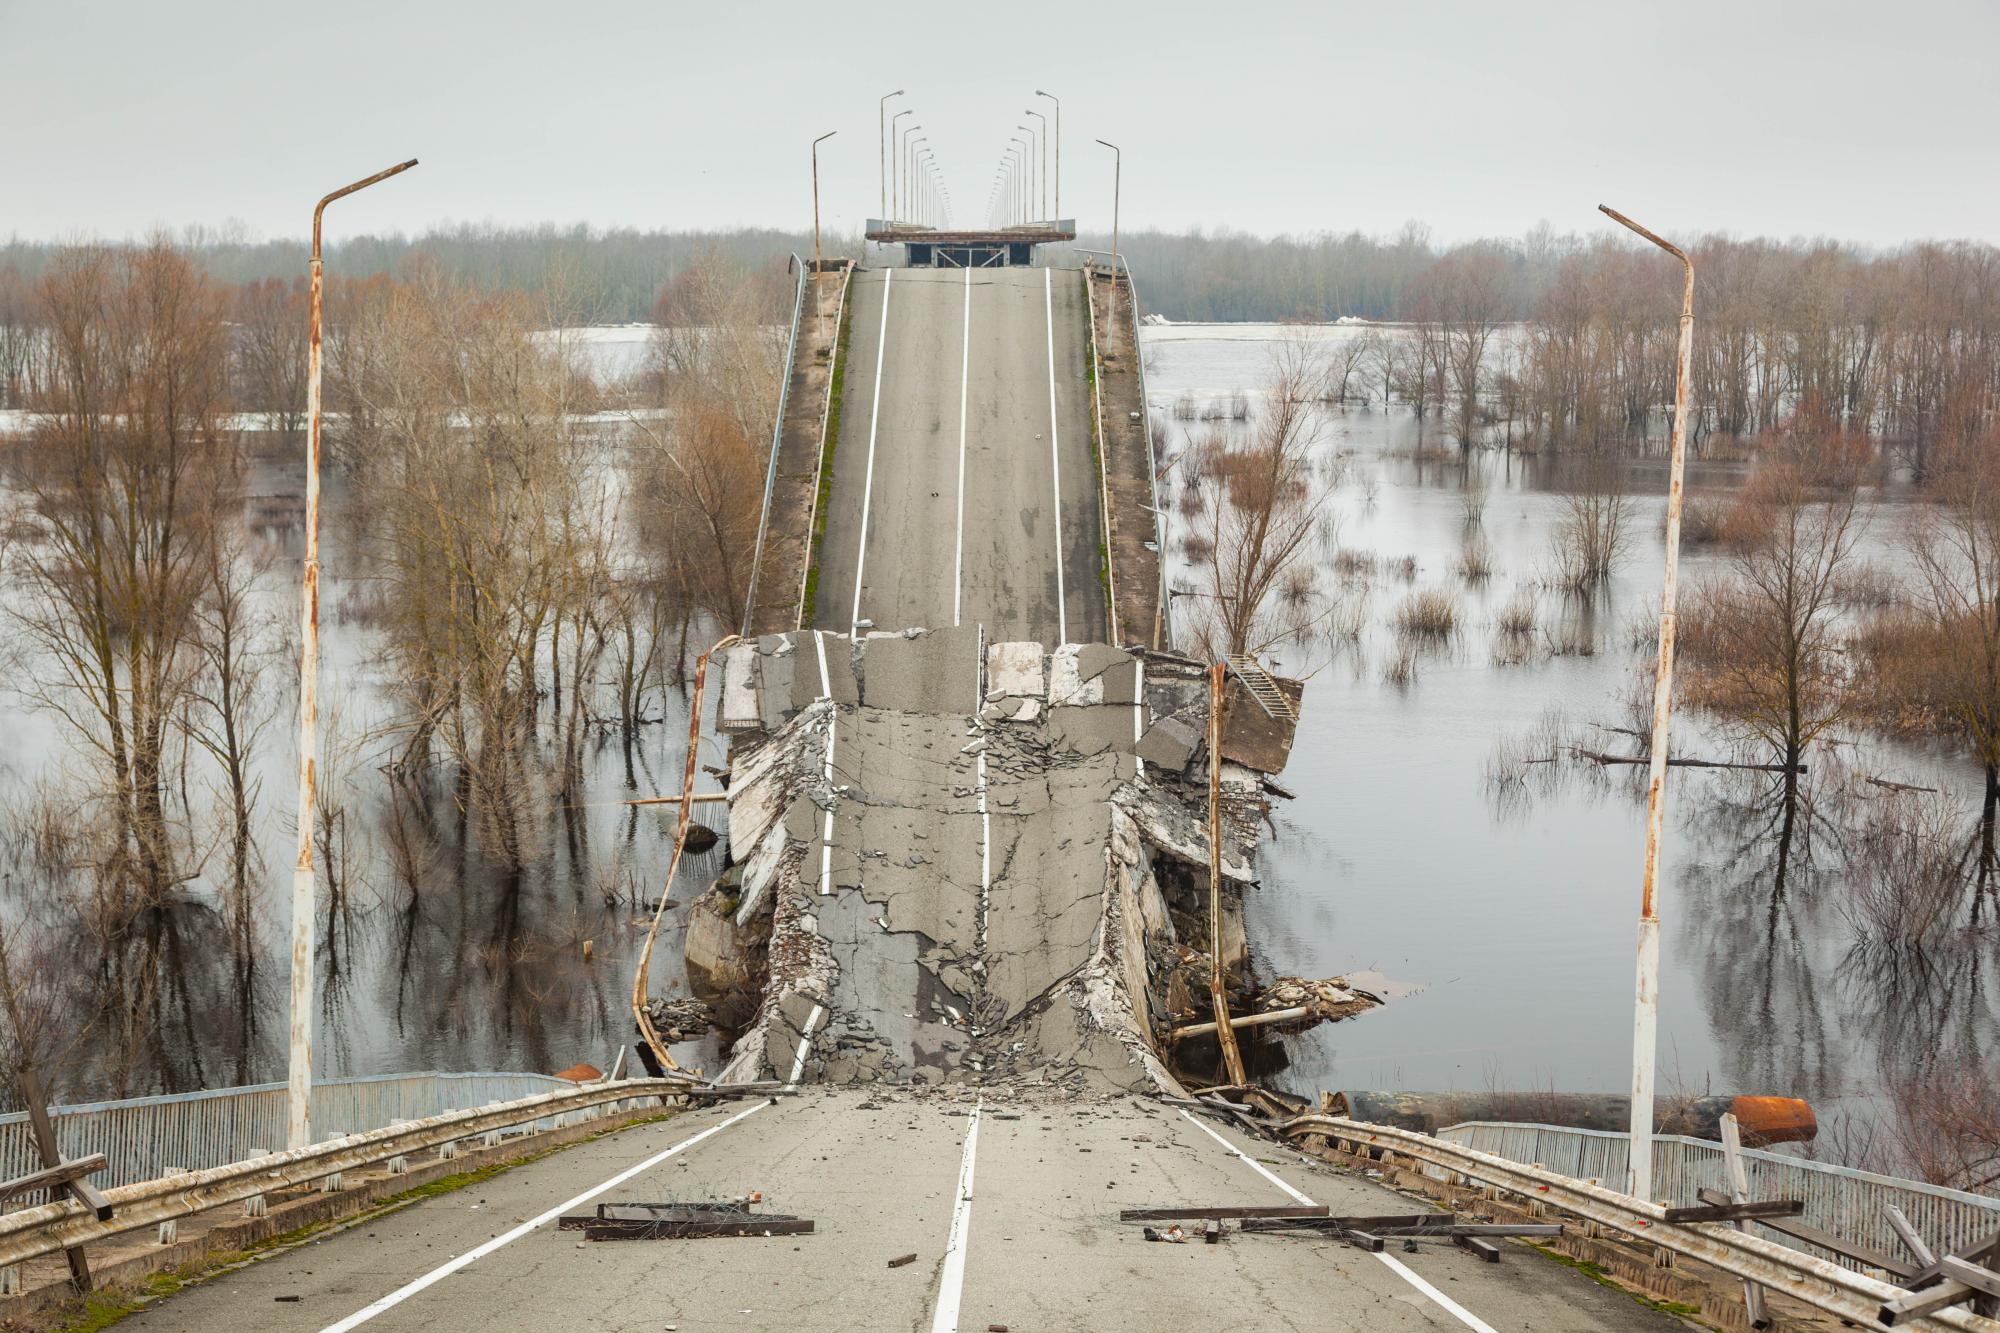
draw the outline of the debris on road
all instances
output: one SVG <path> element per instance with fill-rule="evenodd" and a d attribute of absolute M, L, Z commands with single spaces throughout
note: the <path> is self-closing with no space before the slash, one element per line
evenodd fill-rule
<path fill-rule="evenodd" d="M 897 1268 L 909 1265 L 915 1262 L 917 1255 L 914 1251 L 888 1260 L 887 1267 L 892 1268 Z"/>
<path fill-rule="evenodd" d="M 599 1204 L 593 1214 L 562 1215 L 557 1230 L 581 1230 L 589 1241 L 708 1238 L 812 1234 L 814 1221 L 790 1215 L 755 1212 L 754 1205 L 760 1195 L 735 1201 L 696 1203 L 623 1203 Z"/>

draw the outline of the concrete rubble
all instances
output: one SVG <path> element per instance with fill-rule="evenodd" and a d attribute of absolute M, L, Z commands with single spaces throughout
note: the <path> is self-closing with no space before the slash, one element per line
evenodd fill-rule
<path fill-rule="evenodd" d="M 745 980 L 737 1001 L 756 1010 L 742 1026 L 722 1079 L 1006 1085 L 1075 1092 L 1179 1088 L 1160 1056 L 1172 1025 L 1208 1015 L 1172 992 L 1175 971 L 1206 942 L 1207 672 L 1185 658 L 1105 647 L 986 641 L 973 627 L 850 637 L 822 632 L 769 635 L 723 654 L 718 725 L 732 740 L 728 829 L 733 868 L 703 900 L 735 930 L 708 929 L 689 965 L 703 999 L 726 1010 L 711 981 L 720 971 Z M 1241 894 L 1252 882 L 1257 832 L 1268 802 L 1263 773 L 1224 758 L 1225 956 L 1243 981 L 1249 974 L 1241 927 Z M 709 950 L 741 951 L 745 941 L 765 941 L 762 967 Z"/>

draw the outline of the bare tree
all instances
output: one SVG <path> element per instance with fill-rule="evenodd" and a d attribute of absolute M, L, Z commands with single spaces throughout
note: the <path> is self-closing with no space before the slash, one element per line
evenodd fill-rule
<path fill-rule="evenodd" d="M 1262 651 L 1309 626 L 1317 612 L 1314 570 L 1302 561 L 1322 527 L 1326 491 L 1313 477 L 1313 452 L 1320 430 L 1315 402 L 1322 397 L 1327 368 L 1323 346 L 1297 335 L 1277 343 L 1265 386 L 1265 408 L 1241 445 L 1216 432 L 1193 447 L 1199 455 L 1194 470 L 1209 493 L 1196 521 L 1209 552 L 1207 585 L 1190 620 L 1193 649 L 1211 659 Z"/>

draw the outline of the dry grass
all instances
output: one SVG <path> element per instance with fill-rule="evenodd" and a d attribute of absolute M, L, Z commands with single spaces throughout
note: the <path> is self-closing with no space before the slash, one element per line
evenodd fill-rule
<path fill-rule="evenodd" d="M 1341 546 L 1335 551 L 1331 562 L 1334 573 L 1343 579 L 1352 580 L 1363 580 L 1373 578 L 1378 571 L 1380 562 L 1374 553 Z"/>
<path fill-rule="evenodd" d="M 1398 606 L 1393 620 L 1399 636 L 1406 640 L 1440 642 L 1450 639 L 1456 631 L 1459 614 L 1459 603 L 1456 594 L 1444 589 L 1429 588 L 1416 591 L 1406 596 Z"/>
<path fill-rule="evenodd" d="M 1489 548 L 1483 540 L 1476 539 L 1467 542 L 1460 551 L 1457 566 L 1460 577 L 1468 583 L 1482 583 L 1491 577 L 1492 567 Z"/>
<path fill-rule="evenodd" d="M 1520 638 L 1532 635 L 1536 629 L 1538 610 L 1538 599 L 1533 587 L 1523 586 L 1518 588 L 1510 599 L 1502 608 L 1495 624 L 1500 633 L 1511 637 Z"/>

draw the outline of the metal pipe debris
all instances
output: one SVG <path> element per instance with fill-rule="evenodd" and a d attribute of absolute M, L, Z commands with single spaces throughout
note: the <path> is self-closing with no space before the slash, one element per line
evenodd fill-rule
<path fill-rule="evenodd" d="M 712 655 L 742 640 L 732 633 L 698 656 L 689 701 L 689 724 L 683 783 L 673 851 L 660 895 L 635 972 L 631 1005 L 634 1018 L 648 1050 L 664 1071 L 679 1069 L 654 1026 L 647 1007 L 650 963 L 660 924 L 670 900 L 670 892 L 685 847 L 693 804 L 707 669 Z"/>
<path fill-rule="evenodd" d="M 1213 662 L 1209 669 L 1208 768 L 1209 910 L 1210 991 L 1218 1038 L 1230 1082 L 1240 1084 L 1248 1081 L 1230 1021 L 1225 980 L 1222 927 L 1221 821 L 1220 816 L 1221 715 L 1226 687 L 1226 664 Z"/>

